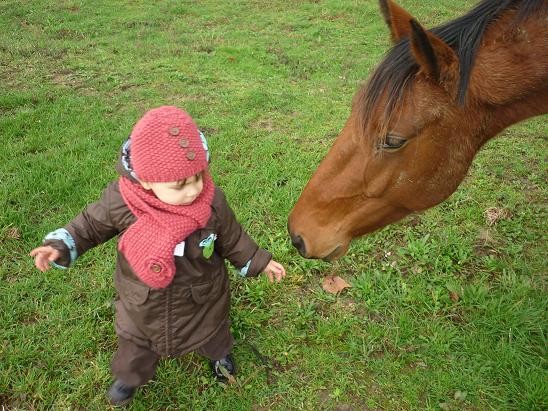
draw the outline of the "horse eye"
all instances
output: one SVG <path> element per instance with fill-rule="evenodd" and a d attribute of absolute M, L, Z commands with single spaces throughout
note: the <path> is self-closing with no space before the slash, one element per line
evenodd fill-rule
<path fill-rule="evenodd" d="M 407 139 L 397 136 L 388 134 L 380 146 L 381 149 L 391 150 L 395 150 L 401 148 L 407 141 Z"/>

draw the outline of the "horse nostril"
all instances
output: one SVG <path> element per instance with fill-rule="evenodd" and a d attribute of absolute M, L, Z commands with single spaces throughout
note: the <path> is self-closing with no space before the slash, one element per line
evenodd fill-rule
<path fill-rule="evenodd" d="M 304 240 L 298 235 L 291 235 L 291 240 L 293 245 L 304 258 L 306 255 L 306 250 Z"/>

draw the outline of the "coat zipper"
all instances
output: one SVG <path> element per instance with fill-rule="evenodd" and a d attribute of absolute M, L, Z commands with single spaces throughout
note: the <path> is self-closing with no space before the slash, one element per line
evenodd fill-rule
<path fill-rule="evenodd" d="M 165 315 L 165 354 L 168 358 L 171 353 L 172 338 L 171 333 L 171 287 L 167 287 L 165 295 L 166 300 L 165 307 L 166 310 Z"/>

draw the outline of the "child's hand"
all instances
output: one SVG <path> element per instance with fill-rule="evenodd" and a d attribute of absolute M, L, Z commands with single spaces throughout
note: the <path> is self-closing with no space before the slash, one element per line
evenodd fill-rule
<path fill-rule="evenodd" d="M 268 276 L 270 282 L 275 282 L 273 281 L 279 282 L 283 279 L 282 278 L 286 276 L 286 274 L 285 270 L 283 266 L 277 262 L 273 260 L 270 260 L 270 261 L 266 267 L 263 272 Z"/>
<path fill-rule="evenodd" d="M 54 248 L 50 246 L 42 246 L 34 249 L 29 253 L 31 257 L 34 257 L 35 266 L 41 271 L 44 272 L 50 268 L 49 263 L 54 261 L 58 259 L 60 255 L 59 251 Z"/>

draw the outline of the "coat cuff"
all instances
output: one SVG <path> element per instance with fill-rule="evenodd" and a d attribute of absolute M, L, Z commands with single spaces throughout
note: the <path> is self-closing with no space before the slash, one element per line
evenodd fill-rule
<path fill-rule="evenodd" d="M 240 275 L 243 277 L 254 277 L 261 273 L 265 268 L 268 264 L 272 258 L 272 254 L 264 249 L 259 248 L 256 252 L 254 256 L 249 260 L 245 266 L 240 269 Z"/>
<path fill-rule="evenodd" d="M 61 228 L 47 234 L 44 239 L 43 245 L 48 245 L 59 251 L 61 255 L 57 260 L 50 264 L 58 268 L 65 269 L 69 267 L 78 257 L 76 247 L 75 241 L 71 234 L 65 229 Z"/>

